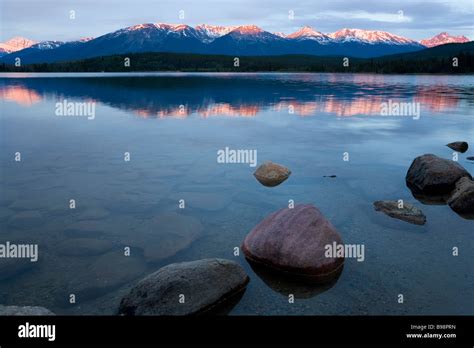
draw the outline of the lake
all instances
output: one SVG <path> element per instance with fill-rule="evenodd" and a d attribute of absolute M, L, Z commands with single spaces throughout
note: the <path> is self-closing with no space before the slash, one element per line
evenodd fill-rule
<path fill-rule="evenodd" d="M 414 198 L 405 183 L 405 175 L 414 157 L 428 153 L 451 159 L 454 152 L 445 144 L 462 139 L 474 146 L 474 76 L 444 76 L 345 74 L 99 74 L 0 74 L 1 126 L 0 151 L 0 242 L 38 244 L 38 262 L 0 259 L 0 304 L 43 306 L 58 314 L 115 314 L 121 297 L 142 277 L 169 263 L 217 257 L 232 259 L 243 266 L 251 280 L 240 301 L 226 311 L 233 315 L 474 315 L 473 239 L 474 221 L 462 218 L 445 205 L 425 205 Z M 242 255 L 234 254 L 249 231 L 270 213 L 288 206 L 289 202 L 315 204 L 336 227 L 344 242 L 365 245 L 365 260 L 347 259 L 341 277 L 327 286 L 307 286 L 253 270 Z M 263 187 L 252 175 L 256 168 L 247 163 L 217 163 L 217 151 L 227 149 L 256 150 L 258 165 L 268 160 L 287 166 L 293 172 L 287 181 L 274 188 Z M 422 209 L 428 220 L 422 227 L 397 220 L 374 210 L 373 201 L 402 199 Z M 381 108 L 399 103 L 419 106 L 419 113 L 382 115 Z M 466 159 L 474 153 L 471 149 L 458 157 L 458 162 L 473 174 L 474 162 Z M 295 303 L 288 302 L 288 294 L 295 294 Z M 123 257 L 124 248 L 130 248 L 130 257 Z M 453 257 L 453 247 L 458 247 L 459 255 Z M 68 115 L 69 105 L 76 116 Z M 405 302 L 397 302 L 401 293 Z"/>

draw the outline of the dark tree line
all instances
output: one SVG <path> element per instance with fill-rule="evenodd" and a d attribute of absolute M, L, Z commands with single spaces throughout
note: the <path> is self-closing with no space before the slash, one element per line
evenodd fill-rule
<path fill-rule="evenodd" d="M 335 72 L 359 72 L 393 74 L 398 73 L 434 73 L 465 74 L 474 72 L 474 51 L 461 51 L 454 54 L 439 56 L 433 56 L 410 54 L 366 59 L 350 58 L 348 67 L 343 65 L 343 57 L 324 57 L 300 55 L 239 57 L 239 67 L 234 67 L 234 56 L 163 53 L 141 53 L 100 57 L 70 62 L 32 64 L 19 67 L 0 63 L 0 71 L 5 72 L 138 72 L 169 71 L 198 72 Z M 458 58 L 458 67 L 453 66 L 453 56 Z M 125 66 L 125 57 L 130 57 L 130 66 Z"/>

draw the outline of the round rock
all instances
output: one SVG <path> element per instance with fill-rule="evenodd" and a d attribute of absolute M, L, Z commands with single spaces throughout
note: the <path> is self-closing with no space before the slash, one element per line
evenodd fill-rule
<path fill-rule="evenodd" d="M 329 281 L 337 277 L 342 270 L 344 259 L 335 257 L 325 257 L 326 245 L 333 245 L 334 241 L 338 245 L 342 245 L 341 237 L 334 227 L 315 206 L 308 204 L 296 205 L 293 209 L 285 208 L 273 213 L 260 222 L 246 237 L 242 245 L 242 249 L 247 259 L 270 268 L 304 280 L 316 283 L 321 283 Z"/>
<path fill-rule="evenodd" d="M 273 187 L 278 185 L 285 181 L 290 175 L 291 171 L 287 168 L 279 164 L 268 161 L 258 167 L 254 174 L 257 180 L 263 185 L 269 187 Z"/>
<path fill-rule="evenodd" d="M 162 268 L 143 279 L 122 299 L 119 308 L 119 314 L 130 315 L 188 315 L 201 314 L 217 308 L 229 301 L 244 291 L 249 279 L 242 267 L 233 261 L 221 259 L 205 259 L 196 261 L 171 264 Z"/>
<path fill-rule="evenodd" d="M 416 158 L 412 163 L 406 175 L 406 180 L 407 186 L 415 192 L 430 195 L 440 195 L 449 194 L 455 187 L 456 182 L 461 178 L 464 177 L 472 178 L 470 174 L 460 165 L 456 162 L 438 157 L 432 154 L 426 154 Z"/>

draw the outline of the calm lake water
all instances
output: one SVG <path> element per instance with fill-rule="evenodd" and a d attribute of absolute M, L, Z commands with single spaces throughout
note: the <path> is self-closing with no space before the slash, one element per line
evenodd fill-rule
<path fill-rule="evenodd" d="M 0 305 L 43 305 L 58 314 L 115 314 L 122 295 L 139 279 L 168 263 L 218 257 L 235 260 L 245 268 L 252 281 L 230 315 L 474 314 L 473 239 L 474 221 L 461 218 L 446 205 L 424 205 L 415 199 L 405 184 L 405 174 L 413 158 L 429 152 L 450 159 L 453 151 L 444 145 L 462 139 L 474 147 L 474 76 L 413 76 L 346 74 L 94 74 L 4 75 L 0 75 L 0 124 L 0 243 L 38 243 L 40 259 L 35 263 L 0 259 Z M 347 259 L 341 277 L 334 283 L 320 288 L 287 282 L 265 273 L 255 273 L 242 255 L 234 257 L 234 248 L 239 246 L 246 234 L 268 214 L 288 205 L 288 201 L 315 204 L 336 227 L 345 243 L 365 244 L 365 260 Z M 292 176 L 277 188 L 262 187 L 252 175 L 255 169 L 246 164 L 217 164 L 218 149 L 257 149 L 259 165 L 267 159 L 290 167 Z M 373 201 L 400 199 L 419 206 L 427 217 L 427 224 L 419 227 L 373 211 Z M 56 103 L 89 102 L 95 105 L 95 118 L 56 116 Z M 420 104 L 420 117 L 380 115 L 382 104 L 390 101 Z M 459 156 L 459 163 L 474 175 L 474 163 L 465 158 L 474 155 L 473 149 Z M 131 247 L 131 257 L 122 257 L 125 246 Z M 288 303 L 288 293 L 296 294 L 296 302 Z M 70 293 L 76 294 L 76 304 L 68 303 Z M 178 208 L 179 199 L 185 199 L 186 209 Z M 21 162 L 14 161 L 16 152 L 21 153 Z M 70 199 L 75 199 L 76 209 L 70 209 Z M 404 295 L 404 304 L 398 303 L 398 294 Z M 130 153 L 130 161 L 123 160 L 126 152 Z M 452 256 L 455 245 L 460 255 Z"/>

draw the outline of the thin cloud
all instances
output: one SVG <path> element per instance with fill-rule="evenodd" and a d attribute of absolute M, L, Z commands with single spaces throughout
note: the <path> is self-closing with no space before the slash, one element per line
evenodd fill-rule
<path fill-rule="evenodd" d="M 403 11 L 400 10 L 398 13 L 371 12 L 363 11 L 353 11 L 349 12 L 345 11 L 344 12 L 336 11 L 324 11 L 319 13 L 314 17 L 317 19 L 322 19 L 330 17 L 332 18 L 347 19 L 353 19 L 370 21 L 392 23 L 405 23 L 412 22 L 413 18 L 405 15 Z"/>

